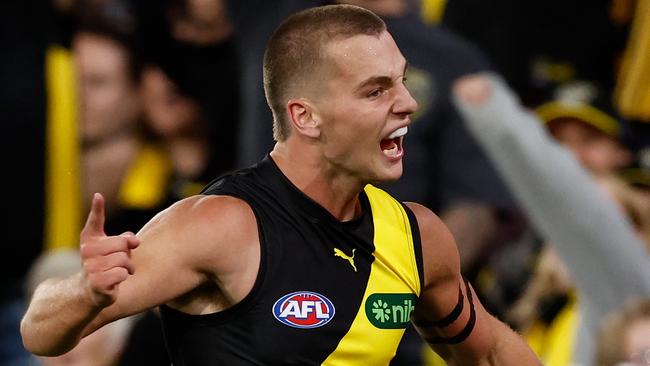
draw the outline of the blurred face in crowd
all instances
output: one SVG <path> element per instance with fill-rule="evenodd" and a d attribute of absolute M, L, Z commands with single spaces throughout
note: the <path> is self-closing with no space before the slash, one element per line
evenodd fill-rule
<path fill-rule="evenodd" d="M 196 102 L 189 98 L 182 95 L 178 90 L 175 84 L 157 67 L 146 67 L 143 73 L 140 90 L 141 92 L 144 112 L 148 123 L 153 130 L 159 135 L 168 137 L 183 133 L 195 127 L 200 117 L 199 107 Z"/>
<path fill-rule="evenodd" d="M 326 66 L 322 72 L 330 74 L 323 80 L 328 80 L 326 88 L 316 101 L 317 118 L 322 120 L 321 135 L 323 158 L 333 166 L 358 178 L 362 181 L 381 181 L 398 179 L 402 173 L 403 139 L 410 121 L 409 115 L 416 110 L 417 104 L 404 85 L 407 63 L 390 34 L 385 31 L 377 36 L 369 35 L 359 35 L 343 39 L 331 41 L 326 47 Z"/>
<path fill-rule="evenodd" d="M 77 70 L 77 74 L 79 87 L 78 94 L 80 106 L 79 112 L 81 135 L 85 143 L 95 143 L 122 133 L 130 131 L 134 128 L 140 114 L 140 107 L 137 89 L 130 72 L 130 60 L 128 50 L 117 42 L 105 37 L 89 33 L 81 32 L 76 35 L 73 42 L 73 49 Z"/>
<path fill-rule="evenodd" d="M 586 168 L 597 174 L 604 174 L 613 172 L 630 164 L 632 158 L 631 154 L 618 140 L 579 120 L 571 118 L 564 118 L 549 122 L 549 127 L 552 134 L 563 144 L 571 150 Z"/>

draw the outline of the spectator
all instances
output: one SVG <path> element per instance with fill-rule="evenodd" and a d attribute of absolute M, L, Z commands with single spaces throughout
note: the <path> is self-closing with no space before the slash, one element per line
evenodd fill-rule
<path fill-rule="evenodd" d="M 114 0 L 98 4 L 81 3 L 79 10 L 79 26 L 73 38 L 73 52 L 75 56 L 80 88 L 80 134 L 83 146 L 83 187 L 85 202 L 90 203 L 92 192 L 102 192 L 106 197 L 107 215 L 112 218 L 112 223 L 106 230 L 116 233 L 139 228 L 152 217 L 160 205 L 166 204 L 167 182 L 171 174 L 171 165 L 163 150 L 145 134 L 142 105 L 139 92 L 139 86 L 143 65 L 135 49 L 136 19 L 128 3 L 122 0 Z"/>
<path fill-rule="evenodd" d="M 172 165 L 173 175 L 169 184 L 169 200 L 175 200 L 196 194 L 214 177 L 213 173 L 214 169 L 209 165 L 213 162 L 212 147 L 213 141 L 209 141 L 208 126 L 198 102 L 193 98 L 182 94 L 176 85 L 160 68 L 150 64 L 144 70 L 140 87 L 146 123 L 154 134 L 169 157 Z"/>
<path fill-rule="evenodd" d="M 630 165 L 632 161 L 632 154 L 625 145 L 627 127 L 615 111 L 606 93 L 593 83 L 584 81 L 575 81 L 561 86 L 556 90 L 554 100 L 538 107 L 536 111 L 545 122 L 551 134 L 572 151 L 583 165 L 594 174 L 601 175 L 611 174 Z"/>

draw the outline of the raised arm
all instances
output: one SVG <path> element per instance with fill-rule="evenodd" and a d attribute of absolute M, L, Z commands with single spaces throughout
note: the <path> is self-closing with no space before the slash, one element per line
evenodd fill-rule
<path fill-rule="evenodd" d="M 516 97 L 499 77 L 492 74 L 481 74 L 467 77 L 457 84 L 455 102 L 467 126 L 491 158 L 537 228 L 553 244 L 568 267 L 582 297 L 593 305 L 599 317 L 621 306 L 627 298 L 650 295 L 650 269 L 648 258 L 642 243 L 623 214 L 605 194 L 598 188 L 596 183 L 565 148 L 552 139 L 535 116 L 520 105 Z"/>
<path fill-rule="evenodd" d="M 50 356 L 62 354 L 73 348 L 81 338 L 110 322 L 174 300 L 209 282 L 215 284 L 223 271 L 236 272 L 232 267 L 238 263 L 238 258 L 255 260 L 255 252 L 246 256 L 235 256 L 246 248 L 255 248 L 255 221 L 251 209 L 241 201 L 230 197 L 208 196 L 194 196 L 179 202 L 154 217 L 136 236 L 130 233 L 114 236 L 106 236 L 103 230 L 104 214 L 103 198 L 96 194 L 86 225 L 81 234 L 82 271 L 68 279 L 54 279 L 46 281 L 37 288 L 21 325 L 24 347 L 36 354 Z M 242 292 L 246 292 L 246 284 L 241 284 L 233 294 L 226 295 L 235 301 L 243 297 Z M 192 302 L 184 298 L 184 303 L 191 308 Z M 239 226 L 244 230 L 228 230 Z M 232 285 L 224 290 L 231 291 Z"/>
<path fill-rule="evenodd" d="M 427 208 L 417 204 L 408 203 L 414 213 L 419 225 L 424 263 L 424 287 L 417 306 L 413 314 L 412 321 L 422 338 L 439 354 L 448 361 L 452 360 L 461 365 L 542 365 L 520 337 L 506 325 L 489 314 L 479 301 L 470 284 L 461 277 L 460 270 L 460 259 L 453 237 L 439 218 Z"/>

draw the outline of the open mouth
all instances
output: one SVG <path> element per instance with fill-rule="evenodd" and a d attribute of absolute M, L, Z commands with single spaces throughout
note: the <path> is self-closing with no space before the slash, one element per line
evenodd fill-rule
<path fill-rule="evenodd" d="M 409 127 L 405 126 L 398 129 L 393 132 L 386 138 L 381 140 L 380 145 L 381 150 L 387 157 L 391 158 L 395 158 L 400 157 L 403 153 L 403 139 L 404 135 L 408 132 L 408 128 Z"/>

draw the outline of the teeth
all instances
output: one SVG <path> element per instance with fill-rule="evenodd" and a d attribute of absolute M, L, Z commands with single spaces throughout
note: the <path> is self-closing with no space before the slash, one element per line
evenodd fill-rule
<path fill-rule="evenodd" d="M 392 139 L 406 135 L 406 134 L 408 131 L 408 127 L 406 126 L 403 127 L 398 129 L 392 133 L 388 136 L 388 139 Z"/>
<path fill-rule="evenodd" d="M 398 152 L 398 146 L 394 144 L 392 148 L 388 149 L 384 149 L 383 152 L 388 156 L 396 156 Z"/>

